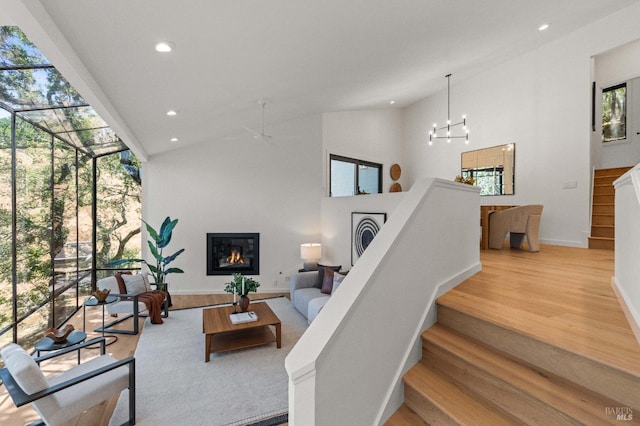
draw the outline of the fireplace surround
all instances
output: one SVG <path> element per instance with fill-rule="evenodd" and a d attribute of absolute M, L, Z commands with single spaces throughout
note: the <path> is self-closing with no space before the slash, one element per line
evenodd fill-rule
<path fill-rule="evenodd" d="M 207 233 L 207 275 L 231 275 L 235 273 L 241 273 L 245 275 L 259 275 L 259 255 L 260 250 L 259 233 Z"/>

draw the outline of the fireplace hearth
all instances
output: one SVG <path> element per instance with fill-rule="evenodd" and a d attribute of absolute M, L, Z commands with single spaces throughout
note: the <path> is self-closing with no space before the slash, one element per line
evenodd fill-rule
<path fill-rule="evenodd" d="M 259 233 L 207 233 L 207 275 L 231 275 L 235 273 L 241 273 L 245 275 L 259 275 Z"/>

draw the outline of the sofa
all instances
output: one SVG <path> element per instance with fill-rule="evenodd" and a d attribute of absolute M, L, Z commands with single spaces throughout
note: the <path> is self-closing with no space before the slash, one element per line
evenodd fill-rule
<path fill-rule="evenodd" d="M 314 320 L 328 301 L 333 293 L 335 293 L 345 276 L 344 273 L 339 273 L 341 266 L 329 266 L 319 265 L 317 271 L 307 271 L 296 273 L 290 277 L 290 298 L 293 305 L 307 320 L 309 324 Z"/>

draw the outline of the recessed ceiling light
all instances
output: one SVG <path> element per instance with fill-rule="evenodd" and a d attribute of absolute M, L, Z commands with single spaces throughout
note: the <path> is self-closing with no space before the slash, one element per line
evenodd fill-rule
<path fill-rule="evenodd" d="M 167 111 L 166 115 L 169 116 L 176 116 L 177 114 L 178 113 L 174 110 L 171 110 Z"/>
<path fill-rule="evenodd" d="M 158 52 L 162 53 L 166 53 L 171 52 L 174 46 L 174 44 L 170 42 L 160 42 L 156 44 L 155 49 Z"/>
<path fill-rule="evenodd" d="M 389 102 L 391 105 L 395 104 L 395 101 L 393 100 Z"/>
<path fill-rule="evenodd" d="M 538 30 L 541 31 L 543 31 L 549 28 L 549 24 L 546 23 L 539 26 Z"/>
<path fill-rule="evenodd" d="M 170 139 L 171 142 L 175 142 L 174 143 L 179 141 L 179 139 L 175 137 L 174 137 Z"/>

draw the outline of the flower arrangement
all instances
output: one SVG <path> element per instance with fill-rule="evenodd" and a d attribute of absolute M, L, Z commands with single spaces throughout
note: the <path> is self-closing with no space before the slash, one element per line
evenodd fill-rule
<path fill-rule="evenodd" d="M 472 177 L 471 176 L 467 177 L 463 177 L 459 175 L 457 175 L 454 180 L 456 182 L 463 183 L 471 185 L 474 185 L 475 183 L 475 179 Z"/>
<path fill-rule="evenodd" d="M 240 296 L 247 296 L 249 292 L 257 292 L 257 289 L 260 285 L 260 283 L 249 277 L 246 277 L 239 273 L 234 273 L 232 281 L 228 283 L 226 283 L 225 292 L 230 293 L 236 294 Z"/>

